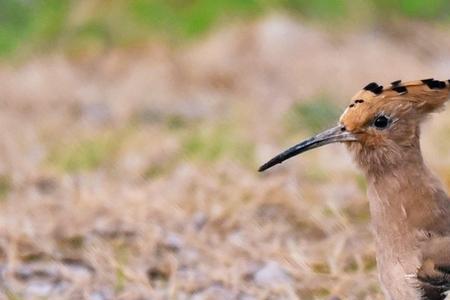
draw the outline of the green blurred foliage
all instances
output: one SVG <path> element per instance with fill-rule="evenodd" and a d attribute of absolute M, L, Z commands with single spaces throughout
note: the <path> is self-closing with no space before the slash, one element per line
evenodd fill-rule
<path fill-rule="evenodd" d="M 0 176 L 0 200 L 1 200 L 5 199 L 11 190 L 12 188 L 12 186 L 10 178 L 6 176 Z"/>
<path fill-rule="evenodd" d="M 144 0 L 135 0 L 130 2 L 129 8 L 135 18 L 142 24 L 153 30 L 159 30 L 165 32 L 179 34 L 190 37 L 195 36 L 204 32 L 212 26 L 218 20 L 226 15 L 230 16 L 233 15 L 248 16 L 256 14 L 263 11 L 264 5 L 264 1 L 252 0 L 231 0 L 223 1 L 199 0 L 195 1 L 177 0 L 156 0 L 152 1 Z"/>
<path fill-rule="evenodd" d="M 70 10 L 70 0 L 39 0 L 31 1 L 9 0 L 0 0 L 0 55 L 10 54 L 26 41 L 32 44 L 36 47 L 53 47 L 52 43 L 55 43 L 60 36 L 64 33 L 65 19 Z"/>
<path fill-rule="evenodd" d="M 197 37 L 218 24 L 226 24 L 236 19 L 251 18 L 273 10 L 283 10 L 307 18 L 317 19 L 322 22 L 352 19 L 352 14 L 361 14 L 361 9 L 367 10 L 368 14 L 380 20 L 399 16 L 440 21 L 449 21 L 450 1 L 446 0 L 370 0 L 362 2 L 358 0 L 187 0 L 37 0 L 30 1 L 22 0 L 0 0 L 0 55 L 14 54 L 18 50 L 28 50 L 28 52 L 58 48 L 73 50 L 94 49 L 126 44 L 157 37 L 181 40 Z"/>
<path fill-rule="evenodd" d="M 385 11 L 387 14 L 400 13 L 405 16 L 408 17 L 432 20 L 449 20 L 450 14 L 450 1 L 446 0 L 377 0 L 372 1 L 376 7 L 379 11 Z"/>
<path fill-rule="evenodd" d="M 68 173 L 73 173 L 93 170 L 103 166 L 114 158 L 123 143 L 126 136 L 124 132 L 109 132 L 93 137 L 82 139 L 74 143 L 65 144 L 59 144 L 55 146 L 53 150 L 49 152 L 48 161 L 49 165 L 60 171 Z"/>
<path fill-rule="evenodd" d="M 200 127 L 195 130 L 187 132 L 183 139 L 182 151 L 183 157 L 194 159 L 201 161 L 212 162 L 225 158 L 230 158 L 241 162 L 253 166 L 255 162 L 254 151 L 254 145 L 242 137 L 238 135 L 238 131 L 229 124 L 220 124 L 212 127 Z"/>
<path fill-rule="evenodd" d="M 291 133 L 296 133 L 301 130 L 305 130 L 310 133 L 316 133 L 332 125 L 337 121 L 342 110 L 328 98 L 324 96 L 320 96 L 307 101 L 298 102 L 294 104 L 288 112 L 285 119 L 288 132 Z"/>
<path fill-rule="evenodd" d="M 295 11 L 296 12 L 309 17 L 318 18 L 323 20 L 330 19 L 337 19 L 346 16 L 348 13 L 348 9 L 347 5 L 352 1 L 338 0 L 316 0 L 312 1 L 308 0 L 286 0 L 282 2 L 286 7 Z"/>
<path fill-rule="evenodd" d="M 19 42 L 26 34 L 29 21 L 28 18 L 30 18 L 26 15 L 27 11 L 22 3 L 14 1 L 1 0 L 0 9 L 0 54 L 4 54 L 9 52 L 16 48 Z"/>

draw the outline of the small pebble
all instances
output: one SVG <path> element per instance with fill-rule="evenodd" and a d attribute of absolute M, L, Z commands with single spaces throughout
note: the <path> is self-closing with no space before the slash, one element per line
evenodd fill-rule
<path fill-rule="evenodd" d="M 254 281 L 259 285 L 263 286 L 268 285 L 287 284 L 291 283 L 291 277 L 287 273 L 278 263 L 274 261 L 268 262 L 254 274 Z"/>

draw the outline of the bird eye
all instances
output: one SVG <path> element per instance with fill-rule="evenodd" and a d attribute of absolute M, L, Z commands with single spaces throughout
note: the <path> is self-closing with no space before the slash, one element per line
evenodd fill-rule
<path fill-rule="evenodd" d="M 375 127 L 379 129 L 383 129 L 387 127 L 389 123 L 389 119 L 385 116 L 378 116 L 373 123 Z"/>

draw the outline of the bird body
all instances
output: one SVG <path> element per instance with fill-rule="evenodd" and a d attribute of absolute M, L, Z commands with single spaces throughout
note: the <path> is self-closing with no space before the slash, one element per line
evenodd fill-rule
<path fill-rule="evenodd" d="M 445 292 L 450 290 L 450 200 L 440 182 L 424 164 L 420 147 L 420 125 L 430 113 L 440 110 L 448 99 L 449 95 L 450 81 L 441 81 L 428 79 L 403 83 L 395 80 L 387 89 L 373 82 L 356 94 L 341 117 L 337 126 L 306 140 L 278 155 L 261 167 L 260 172 L 302 152 L 330 143 L 344 142 L 368 180 L 368 196 L 376 246 L 377 263 L 381 286 L 387 299 L 400 300 L 445 300 Z"/>
<path fill-rule="evenodd" d="M 445 290 L 438 284 L 429 286 L 426 282 L 431 280 L 428 273 L 422 274 L 422 278 L 418 278 L 417 273 L 424 261 L 426 252 L 432 250 L 433 244 L 440 240 L 445 241 L 446 237 L 450 237 L 450 202 L 439 183 L 420 161 L 417 165 L 401 166 L 380 177 L 369 177 L 368 188 L 369 201 L 376 247 L 377 262 L 381 281 L 387 299 L 443 299 L 440 294 Z M 450 252 L 450 243 L 447 243 L 447 256 Z M 441 258 L 430 256 L 432 260 Z M 445 273 L 435 275 L 444 277 Z M 450 264 L 450 260 L 446 260 L 446 264 Z"/>

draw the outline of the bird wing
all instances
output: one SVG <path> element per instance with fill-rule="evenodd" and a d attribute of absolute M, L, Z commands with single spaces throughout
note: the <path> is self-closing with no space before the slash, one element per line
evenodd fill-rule
<path fill-rule="evenodd" d="M 442 300 L 446 297 L 444 293 L 450 291 L 450 237 L 441 237 L 430 240 L 422 246 L 422 251 L 423 257 L 422 264 L 417 272 L 417 278 L 423 291 L 424 299 L 429 300 Z"/>

